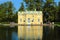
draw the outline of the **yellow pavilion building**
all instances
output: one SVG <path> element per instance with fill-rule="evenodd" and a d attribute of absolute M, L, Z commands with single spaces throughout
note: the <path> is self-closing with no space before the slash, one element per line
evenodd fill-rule
<path fill-rule="evenodd" d="M 38 38 L 42 39 L 43 33 L 43 26 L 40 26 L 40 24 L 43 24 L 43 16 L 42 11 L 24 11 L 22 12 L 18 12 L 18 22 L 19 26 L 18 27 L 18 36 L 19 40 L 21 38 L 29 39 L 27 38 L 33 39 L 33 38 L 37 39 Z"/>

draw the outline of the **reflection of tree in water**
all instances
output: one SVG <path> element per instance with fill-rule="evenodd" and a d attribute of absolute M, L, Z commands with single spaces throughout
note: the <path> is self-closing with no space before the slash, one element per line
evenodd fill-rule
<path fill-rule="evenodd" d="M 54 38 L 53 39 L 54 35 L 53 36 L 54 33 L 54 32 L 52 28 L 46 27 L 44 25 L 43 30 L 43 40 L 53 40 Z"/>
<path fill-rule="evenodd" d="M 6 35 L 6 30 L 5 29 L 0 27 L 0 40 L 6 40 L 6 36 L 5 33 Z"/>
<path fill-rule="evenodd" d="M 45 27 L 43 29 L 43 40 L 60 40 L 60 27 L 56 26 L 55 25 L 54 29 L 47 27 L 49 28 Z"/>
<path fill-rule="evenodd" d="M 54 40 L 60 40 L 60 27 L 56 26 L 54 30 Z"/>
<path fill-rule="evenodd" d="M 0 40 L 12 40 L 12 34 L 13 32 L 17 33 L 17 28 L 15 27 L 16 28 L 5 27 L 1 27 L 0 30 Z M 16 33 L 16 35 L 17 35 L 17 34 Z"/>

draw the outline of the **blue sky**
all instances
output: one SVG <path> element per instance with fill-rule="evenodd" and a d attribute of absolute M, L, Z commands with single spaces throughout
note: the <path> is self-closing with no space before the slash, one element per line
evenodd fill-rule
<path fill-rule="evenodd" d="M 20 6 L 21 2 L 23 2 L 23 0 L 0 0 L 0 4 L 8 1 L 12 1 L 13 4 L 16 9 L 16 11 L 20 8 L 21 4 Z M 55 2 L 59 2 L 60 0 L 55 0 Z"/>

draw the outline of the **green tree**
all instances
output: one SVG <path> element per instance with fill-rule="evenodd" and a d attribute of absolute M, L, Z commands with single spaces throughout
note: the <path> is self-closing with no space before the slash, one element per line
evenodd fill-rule
<path fill-rule="evenodd" d="M 18 14 L 16 13 L 18 13 L 17 11 L 14 15 L 13 13 L 13 20 L 16 24 L 18 21 Z"/>
<path fill-rule="evenodd" d="M 0 4 L 0 19 L 1 23 L 2 21 L 6 21 L 6 17 L 7 7 L 7 3 L 2 3 L 4 4 Z"/>
<path fill-rule="evenodd" d="M 43 0 L 25 0 L 24 1 L 26 4 L 27 11 L 28 10 L 32 11 L 36 9 L 38 11 L 42 10 L 42 6 Z"/>
<path fill-rule="evenodd" d="M 60 1 L 58 4 L 58 12 L 56 16 L 59 16 L 57 18 L 59 22 L 60 20 Z"/>
<path fill-rule="evenodd" d="M 7 2 L 0 4 L 0 22 L 9 22 L 13 21 L 14 9 L 12 2 L 8 1 L 10 2 Z"/>
<path fill-rule="evenodd" d="M 54 5 L 55 5 L 54 0 L 48 0 L 50 1 L 46 0 L 46 2 L 44 6 L 43 5 L 43 10 L 44 16 L 47 20 L 54 21 L 55 19 L 54 20 L 55 17 L 56 9 Z M 47 16 L 47 14 L 48 14 L 48 15 Z"/>
<path fill-rule="evenodd" d="M 12 2 L 8 2 L 8 11 L 7 9 L 8 13 L 8 20 L 9 22 L 13 21 L 13 6 Z"/>
<path fill-rule="evenodd" d="M 58 5 L 56 9 L 57 9 L 56 17 L 56 21 L 60 21 L 60 2 L 58 2 Z"/>
<path fill-rule="evenodd" d="M 25 4 L 21 3 L 21 8 L 20 6 L 19 11 L 24 11 L 24 5 Z"/>

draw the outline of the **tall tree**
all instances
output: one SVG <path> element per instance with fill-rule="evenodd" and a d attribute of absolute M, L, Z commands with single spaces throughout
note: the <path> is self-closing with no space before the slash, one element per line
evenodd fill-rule
<path fill-rule="evenodd" d="M 12 2 L 8 2 L 8 11 L 7 9 L 8 13 L 8 20 L 9 22 L 13 21 L 13 6 Z"/>
<path fill-rule="evenodd" d="M 10 22 L 14 20 L 12 20 L 13 18 L 13 10 L 14 12 L 13 7 L 14 9 L 12 2 L 6 2 L 1 4 L 0 5 L 0 21 L 3 22 L 8 22 L 6 21 Z"/>
<path fill-rule="evenodd" d="M 17 11 L 14 15 L 13 13 L 13 20 L 16 24 L 18 21 L 18 14 L 16 13 L 18 13 Z"/>
<path fill-rule="evenodd" d="M 57 15 L 57 21 L 60 21 L 60 2 L 58 2 L 58 11 L 56 17 Z"/>
<path fill-rule="evenodd" d="M 43 0 L 24 0 L 24 1 L 26 4 L 27 9 L 30 10 L 35 10 L 36 9 L 38 11 L 42 10 L 41 9 L 42 4 Z"/>
<path fill-rule="evenodd" d="M 24 11 L 24 5 L 25 4 L 21 3 L 21 8 L 20 6 L 19 11 Z"/>
<path fill-rule="evenodd" d="M 0 20 L 1 22 L 6 20 L 6 16 L 7 8 L 7 3 L 2 3 L 4 4 L 0 4 Z"/>
<path fill-rule="evenodd" d="M 53 18 L 55 18 L 55 14 L 56 10 L 54 5 L 55 5 L 53 0 L 48 0 L 50 1 L 46 0 L 46 2 L 43 8 L 43 12 L 46 19 L 52 21 L 56 20 Z"/>

